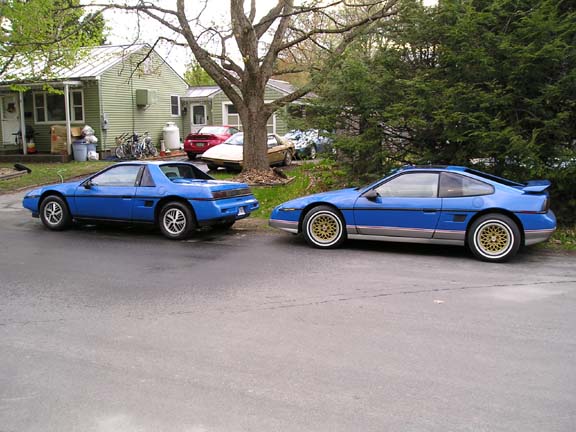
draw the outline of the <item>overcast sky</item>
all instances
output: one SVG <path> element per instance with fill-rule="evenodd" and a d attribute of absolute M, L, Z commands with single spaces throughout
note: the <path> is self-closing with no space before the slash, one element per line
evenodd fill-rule
<path fill-rule="evenodd" d="M 151 45 L 161 36 L 172 38 L 176 37 L 172 32 L 159 23 L 149 18 L 137 19 L 135 13 L 126 13 L 116 10 L 105 11 L 105 16 L 109 29 L 108 43 L 112 44 L 147 43 Z M 179 73 L 183 75 L 187 65 L 193 58 L 190 49 L 173 45 L 162 41 L 156 48 L 166 61 Z M 211 0 L 202 14 L 202 24 L 207 27 L 214 24 L 227 25 L 229 21 L 229 2 L 225 0 Z M 256 0 L 258 15 L 263 16 L 276 2 L 272 0 Z M 167 9 L 175 2 L 170 0 L 163 0 L 156 3 Z M 435 4 L 438 0 L 424 0 L 424 4 Z M 202 1 L 188 2 L 197 7 Z M 194 16 L 195 10 L 188 16 Z M 88 4 L 96 2 L 87 1 Z"/>

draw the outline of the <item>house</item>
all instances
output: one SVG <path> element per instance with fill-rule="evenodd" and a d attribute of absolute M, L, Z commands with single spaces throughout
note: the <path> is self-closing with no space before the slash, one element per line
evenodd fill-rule
<path fill-rule="evenodd" d="M 198 86 L 189 88 L 185 95 L 181 98 L 183 109 L 183 136 L 206 125 L 230 125 L 242 130 L 240 119 L 237 111 L 233 104 L 218 86 Z M 267 84 L 264 99 L 268 102 L 291 93 L 296 89 L 291 84 L 285 81 L 270 79 Z M 287 132 L 286 106 L 272 115 L 267 124 L 268 132 L 282 135 Z"/>
<path fill-rule="evenodd" d="M 127 133 L 149 131 L 156 146 L 162 137 L 163 127 L 169 122 L 174 122 L 182 132 L 181 96 L 187 93 L 188 85 L 151 47 L 145 44 L 135 45 L 103 46 L 87 49 L 85 55 L 71 68 L 58 71 L 52 74 L 55 78 L 30 82 L 0 82 L 0 150 L 15 150 L 15 134 L 22 129 L 34 132 L 34 139 L 38 152 L 49 153 L 54 150 L 51 146 L 51 127 L 59 125 L 67 132 L 67 150 L 69 155 L 74 128 L 88 125 L 93 128 L 98 139 L 97 150 L 106 152 L 116 147 L 115 137 Z M 46 84 L 60 92 L 46 91 Z M 26 145 L 20 152 L 26 153 Z"/>

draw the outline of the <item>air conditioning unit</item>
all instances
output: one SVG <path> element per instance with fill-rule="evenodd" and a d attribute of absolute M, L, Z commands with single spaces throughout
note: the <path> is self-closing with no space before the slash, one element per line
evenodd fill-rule
<path fill-rule="evenodd" d="M 157 101 L 157 95 L 156 91 L 147 89 L 136 89 L 135 92 L 136 105 L 139 107 L 143 107 L 151 105 Z"/>

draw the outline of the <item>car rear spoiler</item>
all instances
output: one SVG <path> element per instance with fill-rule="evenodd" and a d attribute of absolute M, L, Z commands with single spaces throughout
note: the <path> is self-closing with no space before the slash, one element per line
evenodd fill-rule
<path fill-rule="evenodd" d="M 526 182 L 526 183 L 524 187 L 522 187 L 523 192 L 530 194 L 531 193 L 539 193 L 543 192 L 551 186 L 551 182 L 548 180 L 534 180 Z"/>

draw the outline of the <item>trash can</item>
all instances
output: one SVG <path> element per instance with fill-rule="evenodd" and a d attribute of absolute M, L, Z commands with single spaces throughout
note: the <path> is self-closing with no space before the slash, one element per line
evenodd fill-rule
<path fill-rule="evenodd" d="M 88 143 L 86 144 L 87 148 L 87 152 L 96 152 L 96 144 Z"/>
<path fill-rule="evenodd" d="M 88 151 L 86 143 L 82 140 L 76 140 L 78 141 L 74 141 L 72 145 L 73 149 L 74 159 L 76 161 L 82 162 L 87 160 L 87 151 Z"/>

